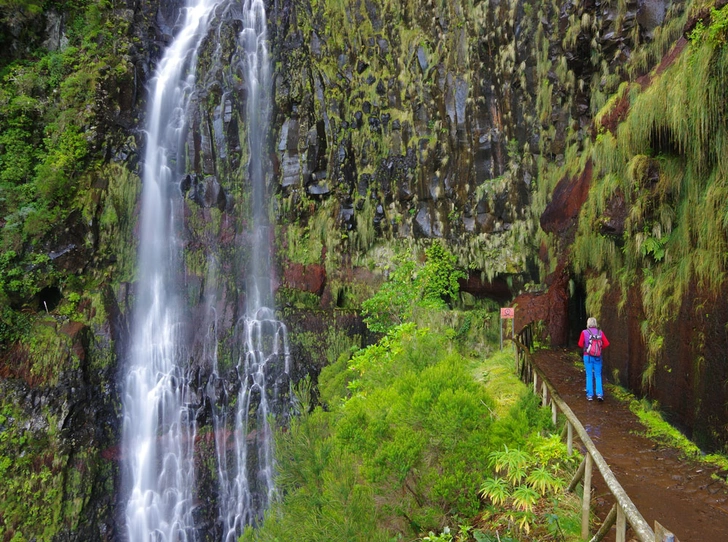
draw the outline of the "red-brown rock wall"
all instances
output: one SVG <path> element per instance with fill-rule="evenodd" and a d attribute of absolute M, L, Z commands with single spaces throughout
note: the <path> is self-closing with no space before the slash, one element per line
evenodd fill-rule
<path fill-rule="evenodd" d="M 675 319 L 656 332 L 663 342 L 655 360 L 656 364 L 652 379 L 642 379 L 649 366 L 648 347 L 642 332 L 642 323 L 645 318 L 638 291 L 633 288 L 628 294 L 629 301 L 623 312 L 618 311 L 620 292 L 615 287 L 605 296 L 599 321 L 611 343 L 604 356 L 604 375 L 612 381 L 616 370 L 619 383 L 657 403 L 668 419 L 699 445 L 707 449 L 724 449 L 728 442 L 728 425 L 724 424 L 728 417 L 728 365 L 726 361 L 728 349 L 728 333 L 725 326 L 728 321 L 728 303 L 721 297 L 712 297 L 694 287 L 688 294 Z"/>

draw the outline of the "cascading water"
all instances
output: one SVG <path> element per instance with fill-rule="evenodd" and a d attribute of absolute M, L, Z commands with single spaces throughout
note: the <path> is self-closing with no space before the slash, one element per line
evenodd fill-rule
<path fill-rule="evenodd" d="M 245 316 L 238 324 L 236 331 L 242 350 L 237 369 L 240 376 L 240 387 L 236 397 L 234 442 L 231 456 L 226 455 L 231 435 L 226 429 L 226 415 L 221 408 L 215 415 L 216 444 L 218 455 L 220 490 L 219 498 L 221 519 L 223 526 L 222 542 L 234 542 L 240 535 L 245 525 L 254 524 L 262 515 L 270 503 L 275 493 L 273 443 L 269 415 L 286 415 L 289 395 L 287 376 L 291 367 L 285 325 L 274 318 L 273 311 L 262 307 L 254 316 Z"/>
<path fill-rule="evenodd" d="M 253 236 L 251 244 L 251 264 L 247 277 L 247 313 L 252 316 L 262 307 L 273 307 L 271 280 L 271 241 L 264 167 L 264 143 L 268 134 L 270 103 L 270 73 L 268 51 L 265 7 L 262 0 L 245 0 L 243 27 L 239 38 L 243 56 L 243 68 L 246 76 L 247 94 L 247 112 L 248 140 L 250 156 L 249 167 L 253 221 Z"/>
<path fill-rule="evenodd" d="M 184 202 L 178 181 L 185 176 L 190 103 L 200 101 L 195 83 L 198 53 L 205 36 L 210 35 L 209 21 L 216 10 L 216 21 L 242 19 L 242 28 L 231 58 L 245 85 L 245 122 L 250 157 L 246 176 L 251 191 L 245 236 L 250 245 L 238 248 L 249 257 L 245 272 L 245 313 L 234 326 L 232 354 L 236 367 L 222 371 L 218 364 L 218 350 L 226 332 L 218 328 L 219 258 L 213 243 L 208 254 L 204 297 L 208 316 L 197 369 L 211 372 L 205 392 L 211 410 L 218 466 L 218 528 L 224 542 L 235 541 L 245 526 L 259 520 L 275 493 L 271 414 L 283 419 L 288 413 L 290 359 L 285 326 L 274 317 L 271 281 L 271 228 L 268 218 L 267 163 L 265 150 L 270 106 L 270 79 L 265 9 L 262 0 L 245 0 L 244 5 L 224 0 L 189 0 L 196 3 L 185 8 L 184 22 L 161 62 L 150 94 L 142 203 L 138 292 L 123 401 L 124 413 L 125 486 L 129 491 L 126 514 L 128 540 L 144 542 L 196 540 L 200 526 L 194 524 L 196 416 L 204 411 L 196 390 L 192 389 L 188 333 L 198 333 L 190 327 L 181 253 L 185 240 L 181 234 Z M 211 65 L 220 75 L 220 26 L 208 44 L 216 47 Z M 223 148 L 217 158 L 226 159 Z M 214 10 L 225 2 L 226 9 Z"/>
<path fill-rule="evenodd" d="M 123 397 L 124 418 L 123 431 L 125 485 L 130 492 L 126 507 L 126 525 L 129 542 L 172 541 L 194 540 L 193 493 L 195 478 L 193 457 L 196 428 L 183 349 L 184 317 L 181 292 L 179 233 L 181 214 L 180 190 L 175 183 L 184 167 L 183 145 L 186 129 L 187 102 L 194 88 L 194 72 L 199 44 L 206 34 L 209 16 L 219 0 L 192 0 L 193 4 L 184 9 L 184 22 L 179 33 L 167 50 L 157 71 L 150 96 L 144 169 L 140 237 L 139 272 L 130 353 Z"/>
<path fill-rule="evenodd" d="M 227 454 L 228 442 L 227 421 L 224 409 L 213 409 L 219 470 L 219 500 L 224 542 L 233 542 L 241 533 L 243 527 L 259 519 L 274 495 L 272 431 L 269 422 L 269 415 L 286 415 L 288 411 L 290 359 L 285 325 L 274 317 L 271 281 L 271 230 L 268 213 L 264 143 L 267 137 L 270 106 L 270 77 L 265 10 L 262 0 L 245 0 L 243 14 L 243 29 L 238 37 L 247 92 L 246 121 L 249 151 L 248 176 L 251 193 L 250 261 L 246 276 L 246 312 L 236 326 L 235 335 L 239 349 L 237 369 L 240 387 L 236 399 L 234 441 L 232 457 Z M 216 366 L 211 383 L 218 378 Z M 213 385 L 207 388 L 212 392 L 217 388 Z"/>

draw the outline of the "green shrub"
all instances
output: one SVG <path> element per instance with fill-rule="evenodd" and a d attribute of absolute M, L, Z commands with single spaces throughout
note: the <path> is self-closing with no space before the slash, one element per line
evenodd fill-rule
<path fill-rule="evenodd" d="M 558 440 L 532 436 L 551 426 L 549 410 L 538 407 L 538 401 L 520 383 L 521 397 L 505 415 L 496 415 L 495 403 L 475 377 L 477 360 L 461 356 L 452 338 L 443 332 L 409 323 L 395 327 L 375 345 L 342 356 L 319 374 L 320 396 L 325 405 L 292 421 L 290 429 L 277 435 L 276 447 L 279 469 L 277 481 L 280 497 L 257 529 L 249 528 L 243 537 L 246 542 L 284 540 L 389 540 L 444 536 L 443 527 L 459 525 L 463 541 L 470 528 L 459 518 L 474 519 L 482 512 L 481 488 L 484 480 L 494 472 L 487 462 L 490 453 L 504 448 L 522 450 L 548 470 L 528 469 L 521 481 L 542 503 L 560 483 L 559 473 L 550 467 L 564 464 L 565 446 Z M 515 493 L 516 505 L 525 506 L 534 499 L 523 490 Z M 515 510 L 545 532 L 544 521 L 532 519 L 533 510 Z M 512 358 L 503 361 L 512 367 Z"/>
<path fill-rule="evenodd" d="M 397 325 L 412 320 L 414 310 L 418 307 L 430 310 L 446 309 L 448 303 L 457 296 L 459 289 L 458 279 L 466 277 L 464 272 L 456 268 L 456 257 L 439 242 L 434 242 L 425 252 L 426 259 L 424 264 L 416 264 L 415 255 L 410 253 L 400 257 L 395 262 L 395 266 L 388 279 L 374 295 L 362 303 L 362 311 L 366 324 L 372 331 L 385 333 Z"/>

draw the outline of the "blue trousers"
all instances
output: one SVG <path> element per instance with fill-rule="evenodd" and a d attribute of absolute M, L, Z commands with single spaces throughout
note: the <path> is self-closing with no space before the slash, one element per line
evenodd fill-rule
<path fill-rule="evenodd" d="M 602 358 L 584 354 L 583 358 L 586 372 L 586 393 L 587 397 L 594 397 L 594 381 L 596 381 L 596 395 L 603 398 L 602 371 Z"/>

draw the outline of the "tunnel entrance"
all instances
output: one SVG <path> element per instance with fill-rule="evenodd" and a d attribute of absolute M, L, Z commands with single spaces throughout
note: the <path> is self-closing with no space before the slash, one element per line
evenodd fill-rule
<path fill-rule="evenodd" d="M 586 309 L 586 289 L 583 282 L 572 278 L 569 282 L 568 317 L 568 340 L 570 346 L 575 346 L 578 341 L 580 332 L 585 328 L 588 315 Z"/>

